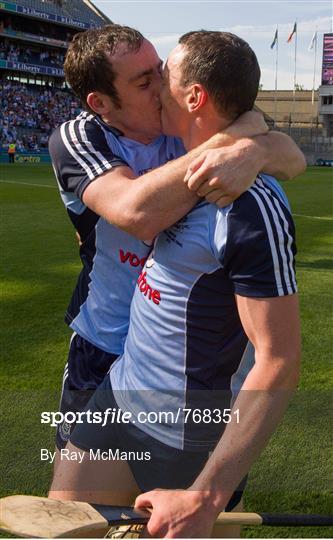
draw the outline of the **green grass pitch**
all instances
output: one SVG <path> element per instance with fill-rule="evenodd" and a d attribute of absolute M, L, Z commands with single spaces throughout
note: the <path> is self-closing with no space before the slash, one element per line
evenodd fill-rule
<path fill-rule="evenodd" d="M 41 410 L 57 410 L 62 376 L 70 334 L 63 321 L 63 314 L 75 283 L 80 266 L 76 238 L 60 199 L 51 167 L 46 165 L 0 165 L 1 221 L 1 279 L 2 329 L 1 348 L 1 386 L 2 408 L 0 425 L 1 439 L 1 496 L 17 493 L 46 495 L 52 467 L 40 461 L 40 447 L 53 449 L 54 431 L 47 425 L 40 425 Z M 332 242 L 332 201 L 333 169 L 309 168 L 301 178 L 284 184 L 295 216 L 298 244 L 298 279 L 302 317 L 303 350 L 302 375 L 299 388 L 283 422 L 252 471 L 245 497 L 245 506 L 248 511 L 330 513 L 331 508 L 332 460 L 330 433 L 332 426 L 332 345 Z M 332 537 L 333 530 L 316 528 L 263 528 L 245 528 L 243 537 Z"/>

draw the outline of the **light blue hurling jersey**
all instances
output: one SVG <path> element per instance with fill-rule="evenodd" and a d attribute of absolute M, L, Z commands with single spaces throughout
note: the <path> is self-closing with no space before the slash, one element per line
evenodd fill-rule
<path fill-rule="evenodd" d="M 150 144 L 145 145 L 122 136 L 118 130 L 109 127 L 97 117 L 84 112 L 74 120 L 65 123 L 52 134 L 49 145 L 51 156 L 61 195 L 72 223 L 80 235 L 81 241 L 80 254 L 83 266 L 65 318 L 70 327 L 81 336 L 104 351 L 115 354 L 121 354 L 128 329 L 130 304 L 137 278 L 151 249 L 150 245 L 133 237 L 107 222 L 84 205 L 81 199 L 85 188 L 100 175 L 114 167 L 128 165 L 136 175 L 140 175 L 184 154 L 185 150 L 180 140 L 176 138 L 161 136 Z"/>
<path fill-rule="evenodd" d="M 110 377 L 116 401 L 123 411 L 130 411 L 137 420 L 137 427 L 165 444 L 181 449 L 198 450 L 212 450 L 226 425 L 218 419 L 223 415 L 223 409 L 230 407 L 230 383 L 248 349 L 248 340 L 240 321 L 234 295 L 262 298 L 288 295 L 296 292 L 294 261 L 295 252 L 294 225 L 286 198 L 277 182 L 269 176 L 259 176 L 253 187 L 227 208 L 219 209 L 214 205 L 201 202 L 184 218 L 158 236 L 153 250 L 138 279 L 131 308 L 130 326 L 124 353 L 111 368 Z M 160 421 L 144 422 L 141 413 L 156 412 Z M 193 417 L 192 411 L 210 409 L 206 423 L 200 413 Z"/>

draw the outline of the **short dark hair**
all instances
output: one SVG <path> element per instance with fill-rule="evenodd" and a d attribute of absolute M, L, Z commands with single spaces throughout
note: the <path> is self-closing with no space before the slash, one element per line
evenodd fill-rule
<path fill-rule="evenodd" d="M 260 68 L 255 54 L 246 42 L 234 34 L 225 32 L 200 30 L 184 34 L 178 41 L 186 48 L 187 53 L 181 64 L 182 78 L 181 83 L 185 86 L 195 82 L 203 85 L 213 101 L 218 111 L 234 118 L 247 111 L 252 110 L 257 95 L 260 77 Z"/>
<path fill-rule="evenodd" d="M 95 91 L 99 91 L 110 96 L 117 107 L 121 106 L 120 99 L 114 85 L 116 74 L 112 68 L 112 64 L 106 54 L 113 54 L 120 43 L 126 43 L 129 52 L 135 52 L 139 50 L 144 39 L 143 35 L 138 31 L 129 27 L 113 24 L 97 29 L 92 29 L 76 34 L 69 46 L 65 59 L 64 68 L 66 80 L 71 87 L 73 91 L 85 107 L 89 109 L 86 103 L 86 99 L 89 93 Z"/>

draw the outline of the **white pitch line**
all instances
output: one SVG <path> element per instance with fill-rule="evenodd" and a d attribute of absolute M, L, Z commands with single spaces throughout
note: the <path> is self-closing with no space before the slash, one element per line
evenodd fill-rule
<path fill-rule="evenodd" d="M 56 186 L 41 184 L 31 183 L 27 182 L 13 181 L 0 180 L 0 183 L 14 184 L 19 185 L 24 185 L 38 187 L 44 187 L 53 189 L 57 189 L 57 187 Z"/>
<path fill-rule="evenodd" d="M 301 217 L 309 219 L 321 220 L 328 221 L 333 221 L 333 217 L 321 216 L 312 216 L 300 214 L 293 214 L 293 216 L 297 217 Z"/>
<path fill-rule="evenodd" d="M 0 180 L 0 183 L 14 184 L 19 185 L 24 185 L 38 187 L 44 187 L 53 189 L 57 189 L 57 186 L 54 186 L 42 184 L 28 183 L 29 182 L 12 181 Z M 333 217 L 317 216 L 312 216 L 300 214 L 295 214 L 294 212 L 293 216 L 298 217 L 303 217 L 303 218 L 320 220 L 329 221 L 333 221 Z"/>

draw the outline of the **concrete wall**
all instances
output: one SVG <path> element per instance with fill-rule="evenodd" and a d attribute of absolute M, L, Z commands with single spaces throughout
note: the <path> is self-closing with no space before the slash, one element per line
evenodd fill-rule
<path fill-rule="evenodd" d="M 259 91 L 256 101 L 257 107 L 267 114 L 273 119 L 274 117 L 276 106 L 276 114 L 275 119 L 278 124 L 286 124 L 291 121 L 296 124 L 309 125 L 317 123 L 318 111 L 318 91 L 315 91 L 314 96 L 314 102 L 312 105 L 312 91 L 295 91 L 295 103 L 294 100 L 294 95 L 292 91 L 278 91 L 276 96 L 277 98 L 275 105 L 275 91 L 268 90 L 270 91 Z"/>

